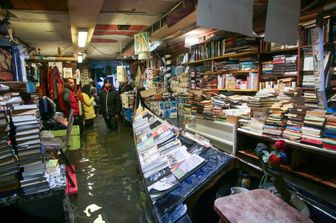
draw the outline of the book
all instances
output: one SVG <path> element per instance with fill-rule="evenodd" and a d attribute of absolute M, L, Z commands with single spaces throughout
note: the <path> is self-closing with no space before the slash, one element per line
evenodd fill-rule
<path fill-rule="evenodd" d="M 155 200 L 161 197 L 169 192 L 175 188 L 179 185 L 179 183 L 175 176 L 172 174 L 162 178 L 156 182 L 149 186 L 147 188 L 152 199 Z"/>
<path fill-rule="evenodd" d="M 178 164 L 174 167 L 173 166 L 172 171 L 175 176 L 178 180 L 182 180 L 183 179 L 191 174 L 204 163 L 205 160 L 203 158 L 196 154 L 192 154 L 192 155 L 182 162 Z"/>
<path fill-rule="evenodd" d="M 176 165 L 182 162 L 187 159 L 190 155 L 187 151 L 187 148 L 184 146 L 182 146 L 178 148 L 167 154 L 166 156 L 169 163 L 169 167 L 172 168 Z"/>
<path fill-rule="evenodd" d="M 154 173 L 148 177 L 144 179 L 146 180 L 145 181 L 148 186 L 151 185 L 162 178 L 167 176 L 171 174 L 172 173 L 169 167 L 167 167 L 163 169 Z"/>

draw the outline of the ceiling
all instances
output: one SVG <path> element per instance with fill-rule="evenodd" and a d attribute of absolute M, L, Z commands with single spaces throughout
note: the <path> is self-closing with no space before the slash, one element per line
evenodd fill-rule
<path fill-rule="evenodd" d="M 56 56 L 58 53 L 59 46 L 63 55 L 71 56 L 75 52 L 86 50 L 87 57 L 96 59 L 103 58 L 113 58 L 128 44 L 133 40 L 133 35 L 148 28 L 160 19 L 161 16 L 175 6 L 180 1 L 176 0 L 103 0 L 98 1 L 84 0 L 5 0 L 1 2 L 2 8 L 8 9 L 11 14 L 10 22 L 16 37 L 21 41 L 25 43 L 35 50 L 39 51 L 41 55 Z M 79 49 L 76 43 L 77 28 L 86 28 L 92 31 L 90 38 L 90 43 L 83 49 Z"/>
<path fill-rule="evenodd" d="M 143 30 L 147 30 L 151 27 L 159 27 L 151 33 L 151 40 L 164 40 L 170 44 L 181 44 L 183 37 L 190 31 L 197 29 L 196 24 L 196 11 L 190 11 L 184 15 L 181 9 L 173 20 L 178 20 L 174 25 L 168 24 L 168 15 L 171 19 L 173 13 L 167 13 L 177 5 L 185 7 L 194 0 L 144 0 L 24 0 L 1 0 L 0 4 L 2 15 L 7 10 L 11 13 L 10 22 L 16 37 L 31 48 L 33 52 L 48 56 L 56 56 L 61 51 L 61 56 L 72 56 L 79 52 L 86 52 L 87 58 L 94 59 L 113 59 L 120 58 L 120 54 L 129 56 L 133 54 L 132 49 L 128 47 L 133 39 L 133 35 Z M 254 15 L 253 20 L 254 31 L 262 33 L 265 26 L 265 22 L 268 0 L 254 0 Z M 336 1 L 324 0 L 315 1 L 305 0 L 301 0 L 301 14 L 305 12 L 316 8 L 327 2 L 334 2 Z M 87 45 L 83 48 L 78 48 L 77 43 L 77 31 L 84 28 L 89 32 Z M 206 33 L 210 30 L 202 30 Z"/>

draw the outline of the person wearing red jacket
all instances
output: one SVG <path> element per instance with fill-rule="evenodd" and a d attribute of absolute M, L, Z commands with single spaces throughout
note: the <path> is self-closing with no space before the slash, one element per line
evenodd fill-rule
<path fill-rule="evenodd" d="M 79 107 L 76 94 L 75 91 L 75 80 L 71 78 L 65 80 L 65 84 L 64 93 L 63 98 L 64 96 L 64 102 L 66 106 L 65 113 L 65 114 L 68 118 L 71 109 L 73 109 L 74 121 L 74 125 L 79 125 L 81 133 L 83 129 L 82 124 L 83 124 L 82 121 L 81 117 L 79 113 Z"/>

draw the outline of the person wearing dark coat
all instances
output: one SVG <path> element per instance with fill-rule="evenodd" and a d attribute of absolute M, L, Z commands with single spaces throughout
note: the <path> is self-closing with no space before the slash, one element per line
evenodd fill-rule
<path fill-rule="evenodd" d="M 99 113 L 102 114 L 106 124 L 107 128 L 114 131 L 117 131 L 118 127 L 118 115 L 121 111 L 121 101 L 119 93 L 117 92 L 111 83 L 109 79 L 106 78 L 104 81 L 104 85 L 100 93 L 99 98 Z"/>

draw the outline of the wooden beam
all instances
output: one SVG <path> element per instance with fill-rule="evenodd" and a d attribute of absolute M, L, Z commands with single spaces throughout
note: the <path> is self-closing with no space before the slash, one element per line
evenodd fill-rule
<path fill-rule="evenodd" d="M 88 0 L 68 0 L 68 7 L 70 16 L 71 32 L 72 39 L 74 51 L 75 54 L 80 51 L 84 51 L 87 47 L 92 38 L 94 31 L 104 0 L 94 0 L 96 1 Z M 79 48 L 77 42 L 77 34 L 79 29 L 84 29 L 88 31 L 87 43 L 84 48 Z"/>

